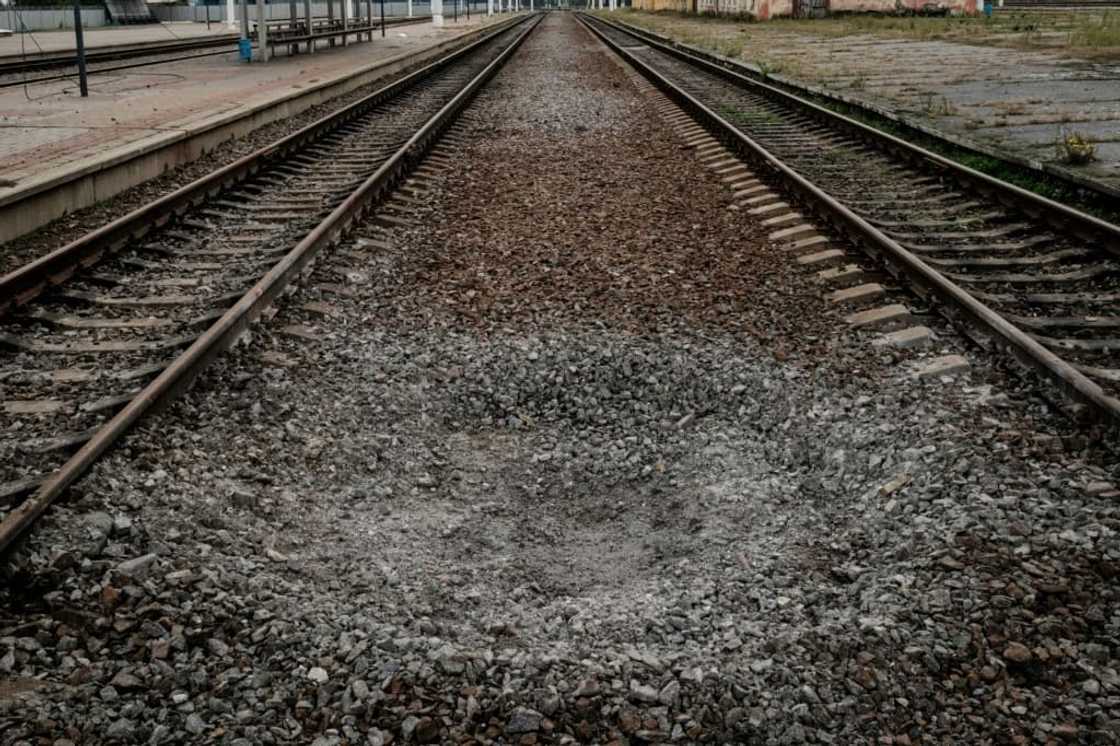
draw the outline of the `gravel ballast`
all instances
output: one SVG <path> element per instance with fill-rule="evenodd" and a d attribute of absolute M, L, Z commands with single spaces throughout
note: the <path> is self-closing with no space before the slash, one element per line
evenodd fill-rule
<path fill-rule="evenodd" d="M 8 564 L 0 622 L 0 739 L 6 743 L 619 743 L 1116 743 L 1120 736 L 1116 577 L 1120 567 L 1114 464 L 1031 392 L 943 330 L 936 345 L 971 357 L 973 373 L 957 381 L 914 382 L 903 358 L 873 350 L 869 335 L 848 332 L 815 283 L 750 219 L 659 119 L 651 98 L 566 14 L 551 14 L 454 128 L 466 143 L 403 228 L 366 228 L 320 262 L 306 286 L 170 409 L 146 422 L 76 487 L 74 499 L 50 512 Z"/>

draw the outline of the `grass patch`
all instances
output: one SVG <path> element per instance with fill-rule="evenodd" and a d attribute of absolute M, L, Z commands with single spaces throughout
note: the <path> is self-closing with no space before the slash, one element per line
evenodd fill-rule
<path fill-rule="evenodd" d="M 955 106 L 949 99 L 942 95 L 940 96 L 933 92 L 925 92 L 920 95 L 922 113 L 930 117 L 934 117 L 951 116 L 956 114 L 957 110 Z"/>
<path fill-rule="evenodd" d="M 722 39 L 716 40 L 713 44 L 714 51 L 723 56 L 733 59 L 740 59 L 743 53 L 746 39 L 738 38 L 731 38 L 729 39 Z"/>
<path fill-rule="evenodd" d="M 1100 18 L 1088 17 L 1077 23 L 1075 28 L 1069 32 L 1069 46 L 1076 48 L 1107 49 L 1120 49 L 1120 13 L 1106 10 Z"/>
<path fill-rule="evenodd" d="M 1105 10 L 1101 12 L 1051 13 L 998 13 L 989 18 L 981 16 L 917 17 L 880 16 L 865 14 L 810 21 L 799 19 L 775 19 L 774 28 L 836 38 L 854 35 L 867 35 L 923 41 L 938 40 L 1002 47 L 1055 50 L 1075 54 L 1092 50 L 1090 56 L 1099 57 L 1101 52 L 1120 56 L 1120 12 Z"/>
<path fill-rule="evenodd" d="M 661 33 L 668 33 L 680 41 L 738 58 L 743 49 L 735 49 L 733 55 L 720 51 L 719 46 L 735 39 L 756 56 L 772 42 L 787 41 L 790 33 L 836 38 L 857 35 L 924 41 L 941 40 L 988 46 L 1058 52 L 1070 56 L 1120 59 L 1120 12 L 1113 10 L 1069 12 L 999 12 L 988 18 L 981 15 L 932 17 L 854 14 L 818 19 L 775 18 L 765 23 L 756 23 L 751 16 L 735 17 L 691 14 L 672 10 L 649 12 L 624 9 L 614 14 L 633 24 Z"/>

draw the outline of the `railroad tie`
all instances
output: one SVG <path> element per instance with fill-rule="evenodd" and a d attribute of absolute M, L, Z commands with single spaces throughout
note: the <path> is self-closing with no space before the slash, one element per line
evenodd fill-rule
<path fill-rule="evenodd" d="M 844 287 L 862 282 L 866 277 L 866 272 L 858 265 L 852 263 L 827 269 L 818 271 L 815 276 L 817 282 L 832 284 L 836 286 Z"/>
<path fill-rule="evenodd" d="M 913 378 L 921 380 L 938 379 L 955 377 L 967 373 L 970 367 L 968 360 L 958 354 L 948 354 L 925 362 L 915 368 L 912 374 Z"/>

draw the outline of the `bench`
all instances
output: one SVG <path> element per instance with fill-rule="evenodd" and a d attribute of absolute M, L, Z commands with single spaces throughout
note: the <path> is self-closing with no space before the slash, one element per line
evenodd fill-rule
<path fill-rule="evenodd" d="M 313 18 L 309 34 L 306 19 L 297 18 L 294 22 L 285 19 L 267 21 L 267 44 L 272 52 L 281 47 L 288 47 L 290 53 L 298 53 L 300 45 L 306 44 L 308 53 L 313 52 L 316 43 L 321 40 L 327 40 L 332 47 L 339 39 L 344 46 L 350 37 L 355 37 L 360 41 L 363 35 L 367 35 L 370 41 L 381 26 L 380 17 L 374 16 L 369 23 L 366 16 L 354 19 L 348 19 L 345 28 L 341 19 Z M 250 25 L 253 37 L 259 41 L 258 22 L 250 21 Z M 386 26 L 400 24 L 401 19 L 386 20 Z M 359 4 L 372 9 L 372 4 L 359 0 Z"/>

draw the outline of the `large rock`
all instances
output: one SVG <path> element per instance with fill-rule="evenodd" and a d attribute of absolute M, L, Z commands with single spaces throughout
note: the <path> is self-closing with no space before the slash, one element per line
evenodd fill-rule
<path fill-rule="evenodd" d="M 543 717 L 539 712 L 526 708 L 519 708 L 512 713 L 506 727 L 506 732 L 512 734 L 532 733 L 538 731 Z"/>
<path fill-rule="evenodd" d="M 117 572 L 130 578 L 140 580 L 146 578 L 154 566 L 159 556 L 154 553 L 149 553 L 120 563 L 116 568 Z"/>

